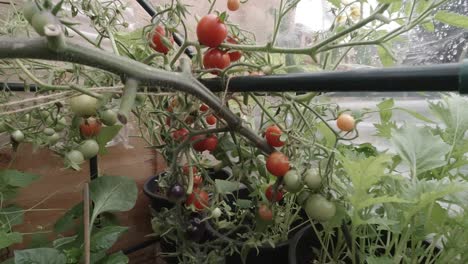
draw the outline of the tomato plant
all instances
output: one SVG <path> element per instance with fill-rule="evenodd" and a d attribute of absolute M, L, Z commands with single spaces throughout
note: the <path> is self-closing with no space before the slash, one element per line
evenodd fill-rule
<path fill-rule="evenodd" d="M 261 204 L 258 209 L 258 214 L 261 219 L 265 221 L 271 221 L 273 218 L 273 213 L 271 209 L 266 205 L 265 204 Z"/>
<path fill-rule="evenodd" d="M 199 42 L 202 44 L 212 48 L 218 47 L 225 39 L 227 35 L 227 28 L 226 26 L 217 15 L 213 14 L 208 14 L 200 19 L 197 26 L 196 31 Z"/>
<path fill-rule="evenodd" d="M 306 212 L 309 217 L 315 220 L 322 221 L 328 221 L 332 219 L 336 213 L 336 207 L 334 203 L 327 200 L 326 198 L 319 194 L 314 194 L 309 196 L 304 206 Z"/>
<path fill-rule="evenodd" d="M 201 104 L 199 110 L 203 112 L 205 112 L 209 110 L 209 107 L 205 104 Z"/>
<path fill-rule="evenodd" d="M 307 186 L 312 190 L 320 188 L 322 184 L 322 180 L 320 175 L 317 170 L 313 169 L 308 169 L 304 174 L 304 181 Z"/>
<path fill-rule="evenodd" d="M 207 124 L 211 125 L 215 125 L 217 121 L 217 120 L 215 116 L 211 114 L 212 115 L 207 116 L 206 119 Z"/>
<path fill-rule="evenodd" d="M 71 98 L 69 102 L 71 110 L 77 115 L 86 117 L 87 116 L 91 116 L 96 114 L 96 112 L 98 104 L 98 100 L 95 98 L 85 94 L 77 96 Z"/>
<path fill-rule="evenodd" d="M 298 192 L 303 188 L 304 184 L 301 179 L 300 175 L 294 170 L 289 170 L 284 176 L 284 188 L 289 192 L 294 193 Z"/>
<path fill-rule="evenodd" d="M 193 175 L 197 174 L 198 172 L 198 170 L 196 166 L 190 166 L 187 164 L 185 164 L 182 169 L 182 170 L 185 175 L 189 175 L 190 173 L 190 168 L 191 170 Z"/>
<path fill-rule="evenodd" d="M 215 48 L 216 49 L 211 49 L 206 52 L 203 57 L 203 64 L 206 69 L 216 68 L 219 69 L 224 69 L 229 66 L 230 62 L 230 58 L 228 53 L 225 52 Z"/>
<path fill-rule="evenodd" d="M 202 184 L 203 180 L 203 179 L 200 175 L 196 175 L 193 177 L 193 181 L 194 187 L 198 187 Z"/>
<path fill-rule="evenodd" d="M 209 196 L 207 192 L 198 188 L 195 188 L 191 194 L 188 197 L 186 201 L 186 205 L 188 206 L 192 205 L 194 206 L 196 210 L 200 211 L 208 207 L 209 203 Z"/>
<path fill-rule="evenodd" d="M 228 51 L 228 54 L 230 58 L 230 61 L 233 62 L 237 61 L 242 57 L 242 53 L 239 51 Z M 228 43 L 237 44 L 239 43 L 232 37 L 228 37 L 227 40 Z"/>
<path fill-rule="evenodd" d="M 280 177 L 282 177 L 289 171 L 290 167 L 289 160 L 287 156 L 280 152 L 274 152 L 267 158 L 266 163 L 266 167 L 269 172 L 275 176 Z"/>
<path fill-rule="evenodd" d="M 85 119 L 83 119 L 81 123 L 79 128 L 81 136 L 85 138 L 89 138 L 94 137 L 98 135 L 100 131 L 102 126 L 100 121 L 95 118 L 91 117 Z"/>
<path fill-rule="evenodd" d="M 177 130 L 173 132 L 172 133 L 172 137 L 174 140 L 179 142 L 182 141 L 186 140 L 188 137 L 189 132 L 186 128 L 182 128 Z"/>
<path fill-rule="evenodd" d="M 230 11 L 237 11 L 239 9 L 240 5 L 240 0 L 228 0 L 227 2 L 227 6 Z"/>
<path fill-rule="evenodd" d="M 157 25 L 152 35 L 151 40 L 152 40 L 150 45 L 152 49 L 153 49 L 158 52 L 165 54 L 167 54 L 171 48 L 174 42 L 174 40 L 171 34 L 169 32 L 169 37 L 167 37 L 168 33 L 164 27 L 160 25 Z"/>
<path fill-rule="evenodd" d="M 265 191 L 265 195 L 269 201 L 273 201 L 277 202 L 282 200 L 283 198 L 283 193 L 279 188 L 276 192 L 276 197 L 273 193 L 273 185 L 269 185 Z"/>
<path fill-rule="evenodd" d="M 84 159 L 89 159 L 97 155 L 99 151 L 99 147 L 98 143 L 94 140 L 93 139 L 90 139 L 83 141 L 77 150 L 83 154 Z"/>
<path fill-rule="evenodd" d="M 203 143 L 205 151 L 206 150 L 207 150 L 211 152 L 215 150 L 218 144 L 218 138 L 214 135 L 213 135 L 206 138 Z"/>
<path fill-rule="evenodd" d="M 197 135 L 192 137 L 191 138 L 191 142 L 192 140 L 193 147 L 196 151 L 203 152 L 205 149 L 206 151 L 205 144 L 205 140 L 206 136 L 204 135 Z"/>
<path fill-rule="evenodd" d="M 117 113 L 114 111 L 109 109 L 100 113 L 100 120 L 104 125 L 108 126 L 112 126 L 116 124 L 118 120 L 117 117 Z"/>
<path fill-rule="evenodd" d="M 348 132 L 353 130 L 355 127 L 355 121 L 353 117 L 351 115 L 347 114 L 342 114 L 338 117 L 337 121 L 337 125 L 340 130 Z"/>
<path fill-rule="evenodd" d="M 269 145 L 273 146 L 274 147 L 280 147 L 284 145 L 284 141 L 283 143 L 280 139 L 282 132 L 278 126 L 274 125 L 273 125 L 269 127 L 268 127 L 265 132 L 265 137 Z"/>

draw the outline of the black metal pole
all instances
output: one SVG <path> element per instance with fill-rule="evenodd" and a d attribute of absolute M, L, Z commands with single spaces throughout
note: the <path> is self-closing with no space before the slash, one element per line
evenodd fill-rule
<path fill-rule="evenodd" d="M 156 11 L 153 7 L 148 1 L 144 0 L 137 0 L 138 4 L 152 17 L 156 15 Z M 177 45 L 181 46 L 183 44 L 183 40 L 181 36 L 180 37 L 177 33 L 173 33 L 173 37 Z M 184 51 L 186 53 L 185 54 L 191 58 L 193 57 L 193 53 L 189 47 Z"/>
<path fill-rule="evenodd" d="M 97 178 L 98 176 L 98 160 L 97 156 L 95 156 L 91 158 L 89 162 L 90 168 L 90 179 L 93 180 Z"/>

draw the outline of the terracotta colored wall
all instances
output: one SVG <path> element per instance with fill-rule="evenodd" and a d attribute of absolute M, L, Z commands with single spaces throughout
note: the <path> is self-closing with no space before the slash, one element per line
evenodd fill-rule
<path fill-rule="evenodd" d="M 68 169 L 63 169 L 63 160 L 48 150 L 44 149 L 33 152 L 31 145 L 21 145 L 17 153 L 17 157 L 10 167 L 23 171 L 39 174 L 41 178 L 26 188 L 22 190 L 14 202 L 24 208 L 30 208 L 47 198 L 44 202 L 38 205 L 35 209 L 59 209 L 50 211 L 36 211 L 26 212 L 23 224 L 14 229 L 22 232 L 34 232 L 52 229 L 54 222 L 68 209 L 82 200 L 82 184 L 89 180 L 89 167 L 86 163 L 79 172 Z M 123 236 L 112 250 L 124 249 L 147 239 L 143 236 L 151 234 L 150 217 L 147 200 L 142 191 L 142 186 L 145 180 L 156 172 L 163 170 L 165 163 L 152 152 L 146 148 L 142 140 L 134 138 L 130 140 L 134 149 L 127 149 L 120 145 L 109 148 L 109 153 L 99 158 L 100 175 L 118 175 L 130 177 L 136 181 L 139 188 L 139 195 L 136 205 L 131 211 L 118 214 L 122 225 L 129 226 L 129 231 Z M 0 168 L 6 167 L 5 155 L 2 155 L 2 162 L 0 162 Z M 23 244 L 14 246 L 14 248 L 22 248 L 27 245 Z M 1 153 L 8 153 L 4 149 Z M 27 236 L 25 242 L 29 240 Z"/>

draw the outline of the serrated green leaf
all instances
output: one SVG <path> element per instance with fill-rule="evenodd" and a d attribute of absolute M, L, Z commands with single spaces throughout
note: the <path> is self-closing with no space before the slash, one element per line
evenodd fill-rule
<path fill-rule="evenodd" d="M 241 199 L 237 199 L 236 202 L 237 206 L 241 209 L 247 209 L 251 207 L 252 206 L 252 202 L 251 200 Z"/>
<path fill-rule="evenodd" d="M 103 154 L 107 153 L 105 146 L 110 141 L 117 135 L 122 127 L 121 125 L 116 125 L 112 126 L 107 126 L 102 128 L 96 139 L 96 140 L 99 145 L 100 151 L 99 149 L 99 154 Z"/>
<path fill-rule="evenodd" d="M 128 227 L 116 226 L 105 226 L 105 227 L 101 229 L 95 233 L 91 236 L 91 251 L 94 252 L 100 251 L 102 250 L 106 250 L 112 247 L 122 233 L 128 230 Z"/>
<path fill-rule="evenodd" d="M 388 203 L 410 203 L 410 201 L 394 196 L 379 196 L 381 197 L 376 197 L 370 198 L 360 201 L 356 201 L 355 204 L 355 209 L 358 210 L 363 209 L 367 207 L 379 204 Z"/>
<path fill-rule="evenodd" d="M 434 32 L 435 30 L 434 24 L 431 20 L 431 22 L 427 22 L 422 24 L 423 28 L 427 31 L 430 32 Z"/>
<path fill-rule="evenodd" d="M 339 0 L 328 0 L 328 2 L 332 4 L 334 6 L 338 8 L 340 7 L 341 1 Z"/>
<path fill-rule="evenodd" d="M 404 108 L 398 107 L 394 108 L 405 112 L 411 115 L 416 118 L 425 122 L 431 123 L 435 123 L 434 121 L 430 119 L 415 111 Z"/>
<path fill-rule="evenodd" d="M 438 11 L 435 16 L 434 19 L 446 24 L 457 27 L 466 28 L 468 28 L 468 16 L 446 11 Z"/>
<path fill-rule="evenodd" d="M 240 188 L 240 184 L 239 182 L 235 182 L 224 180 L 222 180 L 216 179 L 215 182 L 216 189 L 218 193 L 225 194 L 231 193 L 239 189 Z"/>
<path fill-rule="evenodd" d="M 39 176 L 35 174 L 28 173 L 15 170 L 1 170 L 0 173 L 0 180 L 2 184 L 5 184 L 16 187 L 25 187 L 29 185 L 31 183 L 39 178 Z"/>
<path fill-rule="evenodd" d="M 380 113 L 380 118 L 382 123 L 386 123 L 389 122 L 392 116 L 392 109 L 394 106 L 394 100 L 392 99 L 387 99 L 387 100 L 380 102 L 382 103 L 377 104 L 378 109 L 380 110 L 379 115 Z"/>
<path fill-rule="evenodd" d="M 440 136 L 433 136 L 426 127 L 417 127 L 413 125 L 406 125 L 401 128 L 392 131 L 392 137 L 390 141 L 401 158 L 409 165 L 412 177 L 415 177 L 419 174 L 432 169 L 446 165 L 445 155 L 449 152 L 450 146 L 441 140 Z"/>
<path fill-rule="evenodd" d="M 357 192 L 367 193 L 367 191 L 371 186 L 380 181 L 381 177 L 385 175 L 384 172 L 385 169 L 391 161 L 391 156 L 387 155 L 381 155 L 374 157 L 369 157 L 364 159 L 352 160 L 347 157 L 338 154 L 339 159 L 342 164 L 343 168 L 350 178 L 353 184 L 353 186 Z"/>
<path fill-rule="evenodd" d="M 121 176 L 102 176 L 90 182 L 90 196 L 94 203 L 94 206 L 91 219 L 95 219 L 99 214 L 104 212 L 127 211 L 133 208 L 137 199 L 138 191 L 135 181 L 130 178 Z"/>
<path fill-rule="evenodd" d="M 10 246 L 16 243 L 21 243 L 22 241 L 22 237 L 21 233 L 15 232 L 6 232 L 2 230 L 0 230 L 0 249 L 2 249 Z"/>
<path fill-rule="evenodd" d="M 14 256 L 15 264 L 64 264 L 67 260 L 66 256 L 56 249 L 50 248 L 38 248 L 34 249 L 18 250 L 14 252 Z"/>
<path fill-rule="evenodd" d="M 379 136 L 385 138 L 389 138 L 391 137 L 391 133 L 393 129 L 397 128 L 396 123 L 394 122 L 387 122 L 389 123 L 378 124 L 374 124 L 375 127 L 377 131 L 378 132 L 374 135 Z"/>
<path fill-rule="evenodd" d="M 0 222 L 2 226 L 7 226 L 9 227 L 21 224 L 23 223 L 24 211 L 23 209 L 17 206 L 12 205 L 7 207 L 0 209 L 1 214 L 0 215 Z"/>
<path fill-rule="evenodd" d="M 323 137 L 325 141 L 325 143 L 324 145 L 330 148 L 332 148 L 334 145 L 336 141 L 336 136 L 333 132 L 327 125 L 322 122 L 319 122 L 316 126 L 318 130 Z"/>

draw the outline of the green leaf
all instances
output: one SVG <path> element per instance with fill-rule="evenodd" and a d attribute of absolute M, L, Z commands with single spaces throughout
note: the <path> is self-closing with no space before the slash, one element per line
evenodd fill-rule
<path fill-rule="evenodd" d="M 107 152 L 105 147 L 107 143 L 113 139 L 119 132 L 122 127 L 121 125 L 113 125 L 115 126 L 110 126 L 102 127 L 102 128 L 96 139 L 96 140 L 100 147 L 99 154 L 106 154 Z"/>
<path fill-rule="evenodd" d="M 125 264 L 129 263 L 129 258 L 121 251 L 120 251 L 106 257 L 97 263 L 102 264 Z"/>
<path fill-rule="evenodd" d="M 411 115 L 417 119 L 421 120 L 425 122 L 431 123 L 435 123 L 435 122 L 419 113 L 412 110 L 407 109 L 399 107 L 394 108 L 405 112 Z"/>
<path fill-rule="evenodd" d="M 431 22 L 427 22 L 422 24 L 422 25 L 426 31 L 430 32 L 434 32 L 435 30 L 434 24 L 431 20 Z"/>
<path fill-rule="evenodd" d="M 402 5 L 402 1 L 397 1 L 399 2 L 393 2 L 390 7 L 389 10 L 390 13 L 392 14 L 399 11 L 400 10 Z"/>
<path fill-rule="evenodd" d="M 231 193 L 239 189 L 240 188 L 240 184 L 239 182 L 235 182 L 224 180 L 215 179 L 215 185 L 218 193 L 224 194 Z"/>
<path fill-rule="evenodd" d="M 75 236 L 65 237 L 59 238 L 54 240 L 53 243 L 53 247 L 58 249 L 63 246 L 68 244 L 74 242 L 78 236 L 76 234 Z"/>
<path fill-rule="evenodd" d="M 392 109 L 394 106 L 394 100 L 392 99 L 387 99 L 387 100 L 380 102 L 382 103 L 377 104 L 377 106 L 380 111 L 380 118 L 382 123 L 386 123 L 389 122 L 392 116 Z"/>
<path fill-rule="evenodd" d="M 391 133 L 393 129 L 397 128 L 396 123 L 394 122 L 387 122 L 389 123 L 378 124 L 374 124 L 375 128 L 376 126 L 377 133 L 374 135 L 379 136 L 385 138 L 389 138 L 391 137 Z"/>
<path fill-rule="evenodd" d="M 379 3 L 386 4 L 399 3 L 397 2 L 401 3 L 403 1 L 401 0 L 378 0 Z"/>
<path fill-rule="evenodd" d="M 15 170 L 1 170 L 0 173 L 0 181 L 5 184 L 16 187 L 25 187 L 29 185 L 32 182 L 38 179 L 39 177 L 38 175 L 29 173 L 22 172 Z"/>
<path fill-rule="evenodd" d="M 394 196 L 382 196 L 378 197 L 368 198 L 362 201 L 357 201 L 355 208 L 357 210 L 364 209 L 364 208 L 378 204 L 389 203 L 409 203 L 410 201 Z"/>
<path fill-rule="evenodd" d="M 83 202 L 80 202 L 67 211 L 61 218 L 57 220 L 54 226 L 54 231 L 57 233 L 62 233 L 67 231 L 74 227 L 75 225 L 74 219 L 81 217 L 82 217 L 83 213 Z"/>
<path fill-rule="evenodd" d="M 468 16 L 463 15 L 446 11 L 441 11 L 437 12 L 434 18 L 434 19 L 446 24 L 457 27 L 468 28 Z"/>
<path fill-rule="evenodd" d="M 22 242 L 22 237 L 21 233 L 15 232 L 6 232 L 2 230 L 0 230 L 0 249 L 2 249 L 8 247 L 13 244 Z"/>
<path fill-rule="evenodd" d="M 387 67 L 390 66 L 394 65 L 394 61 L 393 57 L 388 49 L 388 48 L 385 47 L 381 45 L 377 46 L 377 52 L 381 62 L 383 66 Z"/>
<path fill-rule="evenodd" d="M 338 154 L 338 158 L 339 158 L 346 173 L 349 175 L 355 189 L 361 192 L 366 193 L 369 188 L 373 185 L 379 181 L 384 174 L 384 170 L 391 161 L 391 156 L 387 155 L 381 155 L 374 157 L 369 157 L 364 159 L 354 160 Z"/>
<path fill-rule="evenodd" d="M 333 132 L 327 125 L 322 122 L 319 122 L 316 126 L 318 130 L 323 137 L 325 141 L 325 143 L 324 145 L 330 148 L 332 148 L 334 145 L 336 141 L 336 136 Z"/>
<path fill-rule="evenodd" d="M 340 7 L 341 1 L 339 0 L 328 0 L 329 3 L 338 8 Z"/>
<path fill-rule="evenodd" d="M 13 205 L 0 209 L 0 222 L 2 226 L 13 226 L 18 225 L 23 223 L 23 220 L 24 212 L 22 208 Z"/>
<path fill-rule="evenodd" d="M 34 249 L 18 250 L 14 252 L 14 256 L 15 264 L 63 264 L 67 262 L 66 256 L 56 249 L 50 248 L 38 248 Z"/>
<path fill-rule="evenodd" d="M 90 196 L 94 203 L 94 207 L 91 219 L 95 219 L 100 213 L 118 211 L 127 211 L 133 208 L 137 199 L 138 191 L 136 184 L 131 178 L 120 176 L 102 176 L 90 182 Z"/>
<path fill-rule="evenodd" d="M 106 250 L 112 247 L 112 246 L 117 240 L 122 233 L 128 230 L 128 227 L 116 226 L 105 226 L 105 227 L 98 231 L 94 234 L 91 237 L 91 251 L 94 252 L 100 251 L 102 250 Z"/>
<path fill-rule="evenodd" d="M 251 200 L 243 199 L 238 199 L 237 198 L 236 203 L 240 209 L 247 209 L 251 207 L 252 206 L 252 202 Z"/>
<path fill-rule="evenodd" d="M 468 115 L 466 114 L 468 111 L 468 99 L 457 95 L 452 95 L 444 97 L 442 102 L 430 103 L 429 107 L 432 112 L 447 126 L 446 132 L 449 132 L 452 136 L 454 142 L 461 140 L 468 129 Z"/>
<path fill-rule="evenodd" d="M 392 135 L 391 142 L 402 159 L 404 161 L 410 166 L 410 170 L 413 177 L 426 171 L 446 165 L 445 155 L 449 152 L 450 146 L 443 142 L 439 135 L 434 137 L 426 127 L 417 127 L 413 125 L 404 125 L 401 129 L 393 130 Z"/>

